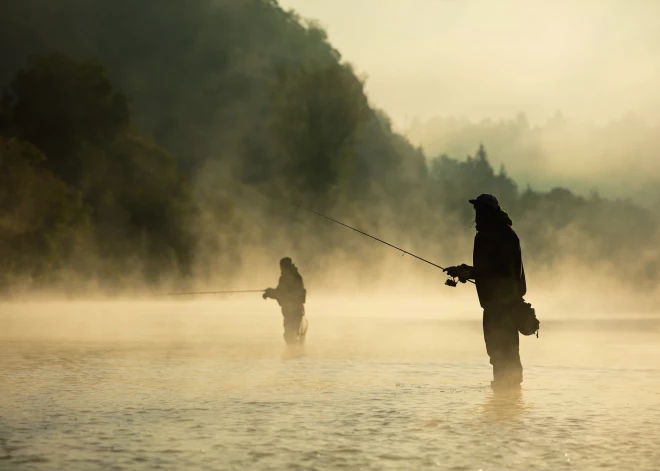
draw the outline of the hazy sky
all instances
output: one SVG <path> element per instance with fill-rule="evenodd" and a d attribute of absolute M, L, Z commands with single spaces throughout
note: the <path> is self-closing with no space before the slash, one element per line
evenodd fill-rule
<path fill-rule="evenodd" d="M 660 0 L 279 0 L 284 9 L 293 8 L 306 18 L 317 19 L 327 30 L 331 42 L 358 71 L 367 76 L 367 90 L 373 104 L 386 110 L 399 127 L 416 116 L 424 119 L 432 116 L 461 114 L 476 119 L 487 117 L 511 117 L 524 110 L 533 122 L 542 122 L 560 109 L 567 117 L 602 122 L 629 112 L 634 112 L 653 120 L 660 120 Z"/>

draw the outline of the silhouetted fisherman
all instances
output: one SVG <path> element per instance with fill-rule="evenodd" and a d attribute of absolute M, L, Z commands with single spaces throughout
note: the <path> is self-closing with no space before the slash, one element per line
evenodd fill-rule
<path fill-rule="evenodd" d="M 519 388 L 523 378 L 523 371 L 519 354 L 519 332 L 521 315 L 526 319 L 536 323 L 532 328 L 536 331 L 539 326 L 530 304 L 524 303 L 523 297 L 526 293 L 526 283 L 519 239 L 512 227 L 512 222 L 506 212 L 502 210 L 496 197 L 488 194 L 483 194 L 469 202 L 473 204 L 476 214 L 476 231 L 473 256 L 473 267 L 465 264 L 457 267 L 450 267 L 445 270 L 450 276 L 458 278 L 462 283 L 472 278 L 475 282 L 480 303 L 483 309 L 483 328 L 486 347 L 493 369 L 494 380 L 491 384 L 495 388 Z"/>
<path fill-rule="evenodd" d="M 281 274 L 277 288 L 268 288 L 263 295 L 264 299 L 271 298 L 276 300 L 281 307 L 284 320 L 284 338 L 287 344 L 303 344 L 306 332 L 306 323 L 303 322 L 305 313 L 304 306 L 306 299 L 306 292 L 302 277 L 290 258 L 287 257 L 280 260 Z"/>

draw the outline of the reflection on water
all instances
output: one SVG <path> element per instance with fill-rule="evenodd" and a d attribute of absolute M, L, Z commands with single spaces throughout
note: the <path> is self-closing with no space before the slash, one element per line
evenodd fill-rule
<path fill-rule="evenodd" d="M 34 306 L 4 306 L 0 314 L 0 469 L 78 470 L 113 469 L 436 469 L 657 469 L 660 462 L 660 368 L 659 321 L 652 320 L 599 323 L 597 330 L 584 323 L 545 321 L 542 339 L 525 338 L 521 341 L 525 376 L 522 392 L 491 391 L 491 368 L 486 357 L 478 318 L 456 321 L 428 315 L 426 319 L 360 317 L 330 304 L 308 310 L 316 316 L 304 347 L 285 348 L 278 313 L 257 313 L 248 306 L 222 304 L 183 304 L 81 305 L 44 309 Z"/>
<path fill-rule="evenodd" d="M 519 418 L 522 414 L 526 413 L 529 407 L 525 401 L 523 395 L 522 389 L 504 390 L 495 389 L 487 397 L 483 407 L 484 411 L 484 415 L 487 419 L 494 420 L 501 420 L 505 421 Z"/>
<path fill-rule="evenodd" d="M 284 347 L 283 356 L 282 354 L 283 359 L 293 359 L 304 358 L 306 355 L 306 351 L 304 346 L 291 345 Z"/>

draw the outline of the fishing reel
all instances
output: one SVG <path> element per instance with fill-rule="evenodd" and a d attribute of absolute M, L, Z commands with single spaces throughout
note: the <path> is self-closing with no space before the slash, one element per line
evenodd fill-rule
<path fill-rule="evenodd" d="M 445 282 L 445 285 L 451 287 L 457 287 L 458 282 L 457 282 L 456 278 L 449 277 Z"/>

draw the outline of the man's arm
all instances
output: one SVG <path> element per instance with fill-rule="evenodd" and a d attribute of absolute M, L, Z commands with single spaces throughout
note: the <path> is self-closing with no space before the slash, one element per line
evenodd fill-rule
<path fill-rule="evenodd" d="M 267 288 L 264 293 L 263 298 L 265 299 L 269 298 L 277 300 L 285 289 L 283 281 L 284 276 L 280 276 L 278 283 L 278 286 L 275 288 Z"/>
<path fill-rule="evenodd" d="M 466 264 L 462 264 L 458 266 L 449 267 L 443 270 L 452 278 L 457 278 L 463 283 L 464 283 L 471 279 L 474 279 L 474 268 Z"/>
<path fill-rule="evenodd" d="M 262 294 L 263 299 L 269 299 L 267 298 L 277 299 L 277 297 L 276 290 L 272 288 L 267 288 L 264 292 L 263 296 Z"/>

